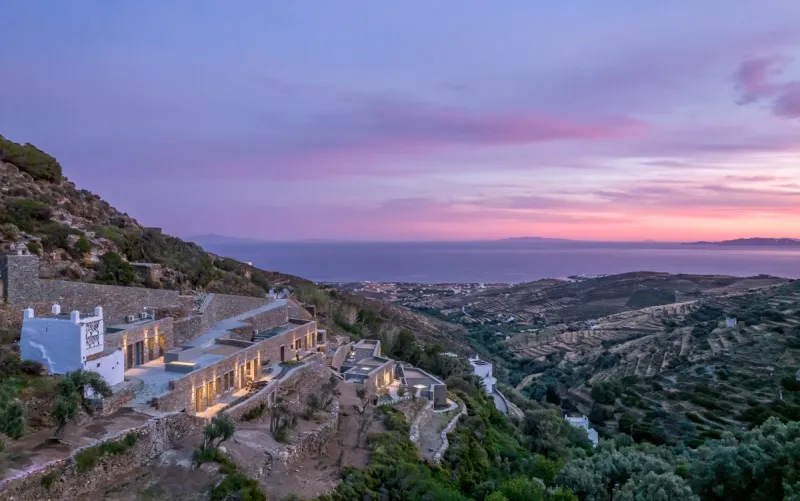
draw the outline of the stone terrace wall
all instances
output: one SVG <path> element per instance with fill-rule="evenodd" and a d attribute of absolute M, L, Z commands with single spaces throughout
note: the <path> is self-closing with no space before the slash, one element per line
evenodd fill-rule
<path fill-rule="evenodd" d="M 179 379 L 170 382 L 170 393 L 155 400 L 158 409 L 164 411 L 194 410 L 194 389 L 227 373 L 252 360 L 257 359 L 261 361 L 272 360 L 278 360 L 280 356 L 280 347 L 285 345 L 285 354 L 287 361 L 295 358 L 296 350 L 288 349 L 295 339 L 299 339 L 316 329 L 316 323 L 312 321 L 280 335 L 257 343 L 212 366 L 191 372 Z"/>
<path fill-rule="evenodd" d="M 69 500 L 78 499 L 105 486 L 116 478 L 127 476 L 139 469 L 146 463 L 162 454 L 183 438 L 198 431 L 205 425 L 205 421 L 182 413 L 178 413 L 151 419 L 139 426 L 99 440 L 92 447 L 106 441 L 122 439 L 128 433 L 135 433 L 138 437 L 136 444 L 126 452 L 118 455 L 108 454 L 103 456 L 93 468 L 82 472 L 78 472 L 75 454 L 89 447 L 81 448 L 66 459 L 54 461 L 26 474 L 0 482 L 0 489 L 4 500 L 16 501 Z M 54 480 L 48 490 L 44 485 L 42 478 L 46 476 Z"/>
<path fill-rule="evenodd" d="M 247 296 L 241 296 L 212 293 L 205 302 L 203 312 L 180 320 L 175 323 L 174 336 L 176 345 L 181 345 L 210 329 L 219 321 L 241 314 L 268 304 L 272 299 Z"/>
<path fill-rule="evenodd" d="M 327 380 L 329 375 L 322 357 L 318 355 L 311 358 L 303 365 L 293 369 L 280 380 L 273 380 L 265 387 L 254 394 L 244 401 L 228 408 L 223 411 L 236 421 L 240 421 L 243 415 L 262 404 L 267 404 L 273 399 L 272 394 L 286 396 L 297 401 L 292 403 L 298 404 L 304 402 L 307 394 L 317 385 Z"/>
<path fill-rule="evenodd" d="M 110 323 L 121 322 L 126 315 L 141 312 L 143 307 L 154 308 L 166 308 L 180 304 L 178 291 L 94 284 L 59 280 L 44 280 L 39 278 L 39 260 L 37 256 L 23 255 L 2 256 L 0 267 L 5 269 L 5 285 L 7 292 L 6 300 L 10 304 L 24 309 L 33 304 L 58 302 L 66 312 L 73 310 L 90 311 L 97 306 L 103 306 L 106 321 Z"/>

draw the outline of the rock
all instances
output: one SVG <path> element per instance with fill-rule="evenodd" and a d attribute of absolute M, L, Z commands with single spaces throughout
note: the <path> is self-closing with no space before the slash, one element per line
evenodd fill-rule
<path fill-rule="evenodd" d="M 224 446 L 219 446 L 218 449 L 219 452 L 227 455 L 228 451 L 227 450 Z"/>

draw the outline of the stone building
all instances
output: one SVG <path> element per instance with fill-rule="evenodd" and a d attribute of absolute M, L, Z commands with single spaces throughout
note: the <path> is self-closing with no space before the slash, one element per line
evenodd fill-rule
<path fill-rule="evenodd" d="M 104 342 L 105 329 L 102 307 L 95 307 L 93 314 L 83 315 L 78 311 L 73 311 L 68 315 L 61 314 L 60 306 L 56 303 L 52 308 L 52 317 L 36 317 L 33 308 L 24 309 L 20 345 L 21 359 L 41 362 L 51 374 L 63 374 L 81 369 L 99 373 L 111 387 L 124 381 L 125 362 L 122 349 L 115 346 L 106 346 Z"/>

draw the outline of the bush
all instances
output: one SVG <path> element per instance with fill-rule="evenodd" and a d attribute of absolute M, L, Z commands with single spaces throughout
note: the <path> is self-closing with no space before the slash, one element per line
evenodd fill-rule
<path fill-rule="evenodd" d="M 41 479 L 41 483 L 44 488 L 48 490 L 52 487 L 53 483 L 57 480 L 59 476 L 58 471 L 54 470 L 44 475 Z"/>
<path fill-rule="evenodd" d="M 115 441 L 106 442 L 100 445 L 85 449 L 77 453 L 75 457 L 78 470 L 80 472 L 86 471 L 94 467 L 104 455 L 109 454 L 119 455 L 126 452 L 138 442 L 138 435 L 132 432 L 127 434 L 123 439 Z"/>
<path fill-rule="evenodd" d="M 92 248 L 92 244 L 85 236 L 81 236 L 74 244 L 74 248 L 78 253 L 82 254 L 86 254 L 90 252 Z"/>
<path fill-rule="evenodd" d="M 257 481 L 246 476 L 240 473 L 232 473 L 210 491 L 209 496 L 210 501 L 223 501 L 233 499 L 237 499 L 243 501 L 267 501 L 267 496 L 259 487 Z"/>
<path fill-rule="evenodd" d="M 31 254 L 37 255 L 41 255 L 42 251 L 42 246 L 37 242 L 31 241 L 26 244 L 26 246 L 28 250 Z"/>
<path fill-rule="evenodd" d="M 44 374 L 45 368 L 41 362 L 32 360 L 26 360 L 21 362 L 20 367 L 20 372 L 27 374 L 36 376 Z"/>
<path fill-rule="evenodd" d="M 52 215 L 51 209 L 44 203 L 36 200 L 28 199 L 13 199 L 6 204 L 4 218 L 6 223 L 9 223 L 17 227 L 20 231 L 32 232 L 40 225 L 44 222 L 49 221 Z"/>
<path fill-rule="evenodd" d="M 40 150 L 31 144 L 27 143 L 23 145 L 11 141 L 0 135 L 0 161 L 11 163 L 37 180 L 58 181 L 62 178 L 62 170 L 60 165 L 54 157 Z"/>
<path fill-rule="evenodd" d="M 1 236 L 8 240 L 15 240 L 19 236 L 20 230 L 15 224 L 11 223 L 4 223 L 0 225 L 0 236 Z"/>
<path fill-rule="evenodd" d="M 102 254 L 97 275 L 97 280 L 103 283 L 115 285 L 130 285 L 134 283 L 136 279 L 135 271 L 129 263 L 123 260 L 121 256 L 115 252 L 110 251 Z"/>

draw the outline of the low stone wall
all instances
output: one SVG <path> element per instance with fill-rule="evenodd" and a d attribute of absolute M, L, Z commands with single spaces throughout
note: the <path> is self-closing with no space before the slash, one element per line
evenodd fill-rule
<path fill-rule="evenodd" d="M 103 416 L 109 416 L 115 413 L 123 406 L 134 398 L 136 394 L 143 386 L 142 380 L 128 380 L 122 383 L 122 388 L 114 392 L 111 397 L 97 400 L 93 407 L 94 417 Z"/>
<path fill-rule="evenodd" d="M 183 438 L 200 430 L 205 422 L 184 413 L 177 413 L 151 419 L 139 426 L 105 437 L 86 447 L 80 448 L 67 458 L 42 465 L 21 475 L 0 482 L 0 489 L 4 500 L 14 501 L 75 500 L 104 487 L 117 478 L 127 476 L 136 471 L 146 463 L 162 454 Z M 109 441 L 122 439 L 129 433 L 137 434 L 137 441 L 129 450 L 120 454 L 104 454 L 93 467 L 85 471 L 78 471 L 76 456 L 79 452 Z"/>
<path fill-rule="evenodd" d="M 441 460 L 449 447 L 449 441 L 447 436 L 457 425 L 461 417 L 466 414 L 466 407 L 463 403 L 459 402 L 461 409 L 457 415 L 448 423 L 441 433 L 442 443 L 441 447 L 436 452 L 433 457 L 432 461 L 437 464 L 441 462 Z"/>

